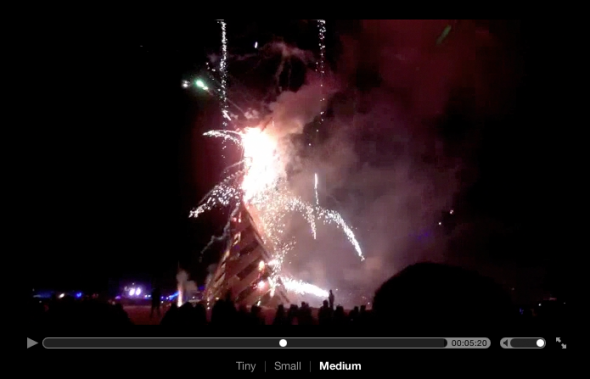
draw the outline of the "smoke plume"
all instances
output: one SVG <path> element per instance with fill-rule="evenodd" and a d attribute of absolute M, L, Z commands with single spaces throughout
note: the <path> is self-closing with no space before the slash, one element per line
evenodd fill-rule
<path fill-rule="evenodd" d="M 188 296 L 198 291 L 198 287 L 195 281 L 189 280 L 189 275 L 185 270 L 181 270 L 177 273 L 176 280 L 177 278 L 178 300 L 178 306 L 182 305 L 184 302 L 188 300 Z"/>
<path fill-rule="evenodd" d="M 360 24 L 355 32 L 341 35 L 342 54 L 335 72 L 339 82 L 321 87 L 317 75 L 308 71 L 305 85 L 295 92 L 283 92 L 270 107 L 274 121 L 271 133 L 279 138 L 304 132 L 306 126 L 322 112 L 320 98 L 329 97 L 331 114 L 321 126 L 326 137 L 307 159 L 298 155 L 299 169 L 290 180 L 294 193 L 311 201 L 314 173 L 319 173 L 320 205 L 339 211 L 353 227 L 368 259 L 361 263 L 341 231 L 330 225 L 319 227 L 317 240 L 313 240 L 305 220 L 294 217 L 286 230 L 299 242 L 284 267 L 299 278 L 329 288 L 341 287 L 340 294 L 358 287 L 370 292 L 391 275 L 408 265 L 423 260 L 446 261 L 446 238 L 436 229 L 442 211 L 449 210 L 455 197 L 474 178 L 463 174 L 474 171 L 470 163 L 473 146 L 477 145 L 478 131 L 468 131 L 464 140 L 452 144 L 442 136 L 436 122 L 457 102 L 461 107 L 458 111 L 473 121 L 500 110 L 505 104 L 506 83 L 512 83 L 504 51 L 484 28 L 468 22 L 461 25 L 454 23 L 448 38 L 437 45 L 437 38 L 449 23 L 444 21 L 367 21 Z"/>

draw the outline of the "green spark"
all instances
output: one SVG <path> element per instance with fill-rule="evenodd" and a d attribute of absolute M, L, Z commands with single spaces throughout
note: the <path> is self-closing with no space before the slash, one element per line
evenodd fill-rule
<path fill-rule="evenodd" d="M 443 42 L 443 40 L 447 37 L 450 32 L 452 28 L 452 26 L 451 25 L 447 25 L 437 40 L 436 44 L 439 45 Z"/>

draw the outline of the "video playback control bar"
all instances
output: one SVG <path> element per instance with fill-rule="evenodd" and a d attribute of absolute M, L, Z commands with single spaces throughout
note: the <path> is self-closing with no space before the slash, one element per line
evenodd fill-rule
<path fill-rule="evenodd" d="M 62 337 L 47 337 L 42 341 L 42 346 L 47 349 L 488 349 L 491 344 L 489 338 L 427 338 L 359 337 L 288 337 L 284 338 L 266 337 L 219 337 L 215 338 L 195 337 L 170 338 L 166 337 Z"/>

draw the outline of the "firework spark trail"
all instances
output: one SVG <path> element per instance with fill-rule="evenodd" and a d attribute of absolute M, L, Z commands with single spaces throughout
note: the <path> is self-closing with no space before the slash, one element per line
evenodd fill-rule
<path fill-rule="evenodd" d="M 206 246 L 202 249 L 199 255 L 199 260 L 201 261 L 204 253 L 216 243 L 220 242 L 227 241 L 231 234 L 231 219 L 236 217 L 240 207 L 236 206 L 233 209 L 221 235 L 219 236 L 212 236 L 210 240 Z M 195 218 L 198 214 L 194 216 Z"/>
<path fill-rule="evenodd" d="M 227 23 L 223 20 L 217 20 L 221 27 L 221 44 L 222 54 L 219 68 L 220 70 L 221 82 L 220 95 L 220 99 L 222 107 L 222 114 L 224 117 L 222 123 L 225 130 L 228 126 L 228 122 L 225 117 L 229 118 L 228 114 L 227 93 L 227 34 L 226 29 Z"/>
<path fill-rule="evenodd" d="M 325 71 L 325 52 L 326 48 L 325 41 L 325 32 L 326 34 L 325 20 L 317 20 L 318 31 L 320 54 L 317 70 L 320 75 L 320 86 L 323 94 L 324 79 Z M 324 112 L 322 111 L 320 115 L 320 119 L 318 128 L 315 132 L 319 132 L 319 127 L 323 123 L 324 119 L 323 118 Z M 321 100 L 322 104 L 325 103 L 325 98 L 322 96 Z"/>
<path fill-rule="evenodd" d="M 230 165 L 224 169 L 223 174 L 228 173 L 233 169 L 237 167 L 239 167 L 240 168 L 240 172 L 242 172 L 241 167 L 246 163 L 246 160 L 242 160 Z"/>
<path fill-rule="evenodd" d="M 222 130 L 213 130 L 208 132 L 204 133 L 204 136 L 223 139 L 225 141 L 230 141 L 235 143 L 241 146 L 240 133 L 234 131 Z"/>
<path fill-rule="evenodd" d="M 319 206 L 318 188 L 318 175 L 319 174 L 315 173 L 315 178 L 314 188 L 315 196 L 316 206 Z"/>
<path fill-rule="evenodd" d="M 328 291 L 322 289 L 314 285 L 300 281 L 288 278 L 282 277 L 281 280 L 287 290 L 299 294 L 311 294 L 318 297 L 323 298 L 327 298 L 329 295 Z"/>

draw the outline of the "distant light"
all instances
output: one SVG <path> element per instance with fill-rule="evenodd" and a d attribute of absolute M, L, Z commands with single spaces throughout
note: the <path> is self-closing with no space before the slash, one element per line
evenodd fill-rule
<path fill-rule="evenodd" d="M 543 304 L 539 303 L 539 307 L 540 306 Z"/>
<path fill-rule="evenodd" d="M 260 281 L 258 284 L 258 288 L 262 290 L 263 289 L 265 288 L 265 283 L 264 281 Z"/>
<path fill-rule="evenodd" d="M 142 288 L 137 288 L 136 291 L 135 295 L 136 294 L 138 297 L 140 295 L 142 290 L 140 289 Z"/>
<path fill-rule="evenodd" d="M 131 288 L 133 289 L 130 289 L 129 294 L 129 296 L 134 296 L 135 294 L 135 288 Z"/>
<path fill-rule="evenodd" d="M 450 210 L 450 212 L 448 212 L 452 215 L 454 212 L 454 210 Z"/>
<path fill-rule="evenodd" d="M 200 88 L 204 89 L 202 90 L 208 91 L 209 90 L 208 87 L 204 86 Z"/>
<path fill-rule="evenodd" d="M 59 297 L 60 299 L 65 297 L 65 293 L 63 293 L 59 295 Z"/>
<path fill-rule="evenodd" d="M 254 47 L 256 50 L 258 47 L 258 42 L 255 42 Z"/>
<path fill-rule="evenodd" d="M 257 306 L 260 306 L 261 305 L 261 301 L 260 300 L 257 302 Z"/>
<path fill-rule="evenodd" d="M 200 88 L 204 88 L 205 86 L 204 82 L 201 80 L 196 80 L 195 85 L 196 83 L 196 86 Z"/>
<path fill-rule="evenodd" d="M 76 298 L 81 298 L 82 296 L 82 292 L 78 292 L 76 295 Z"/>
<path fill-rule="evenodd" d="M 190 85 L 191 84 L 187 81 L 183 81 L 182 83 L 182 87 L 184 88 L 188 88 Z"/>
<path fill-rule="evenodd" d="M 442 222 L 439 222 L 438 225 L 442 225 Z"/>

